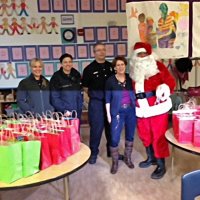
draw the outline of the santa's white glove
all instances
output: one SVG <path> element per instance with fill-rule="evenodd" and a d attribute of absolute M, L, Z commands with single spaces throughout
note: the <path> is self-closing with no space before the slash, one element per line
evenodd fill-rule
<path fill-rule="evenodd" d="M 157 100 L 156 100 L 158 104 L 160 101 L 165 101 L 168 97 L 169 99 L 170 93 L 170 89 L 168 85 L 166 84 L 163 84 L 159 85 L 156 89 L 156 94 Z"/>
<path fill-rule="evenodd" d="M 107 120 L 110 125 L 111 122 L 111 115 L 109 114 L 107 114 Z"/>

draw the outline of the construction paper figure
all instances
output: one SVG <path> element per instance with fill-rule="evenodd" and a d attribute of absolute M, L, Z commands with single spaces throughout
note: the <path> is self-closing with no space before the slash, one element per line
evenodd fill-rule
<path fill-rule="evenodd" d="M 8 18 L 3 18 L 2 20 L 3 24 L 2 22 L 1 26 L 3 30 L 1 34 L 2 35 L 4 35 L 6 32 L 8 35 L 12 35 L 11 34 L 9 30 L 10 26 L 8 22 Z"/>
<path fill-rule="evenodd" d="M 12 22 L 10 26 L 10 27 L 12 30 L 12 35 L 16 34 L 14 33 L 21 34 L 19 30 L 19 28 L 22 29 L 22 27 L 18 24 L 17 20 L 18 19 L 14 17 L 12 18 Z"/>
<path fill-rule="evenodd" d="M 31 19 L 30 29 L 31 27 L 31 33 L 36 33 L 37 35 L 38 31 L 38 26 L 37 19 L 33 17 Z"/>
<path fill-rule="evenodd" d="M 0 6 L 0 7 L 2 11 L 0 14 L 0 16 L 3 16 L 5 13 L 8 17 L 9 15 L 8 10 L 7 10 L 9 6 L 7 4 L 8 0 L 0 0 L 1 5 Z"/>
<path fill-rule="evenodd" d="M 32 28 L 31 27 L 27 22 L 25 17 L 22 17 L 21 20 L 21 24 L 22 30 L 21 34 L 24 34 L 26 32 L 27 34 L 31 34 L 30 33 L 28 29 L 28 28 Z"/>
<path fill-rule="evenodd" d="M 56 18 L 55 17 L 51 17 L 51 21 L 49 25 L 51 28 L 50 32 L 47 33 L 50 34 L 54 31 L 57 35 L 58 33 L 56 27 L 58 27 L 58 24 L 56 22 Z"/>
<path fill-rule="evenodd" d="M 13 67 L 11 62 L 8 62 L 7 65 L 7 70 L 6 68 L 7 76 L 4 75 L 5 79 L 9 79 L 11 75 L 13 78 L 16 78 L 15 73 L 15 69 Z"/>
<path fill-rule="evenodd" d="M 19 14 L 19 16 L 22 16 L 23 12 L 26 16 L 29 16 L 26 10 L 27 8 L 28 10 L 28 7 L 25 0 L 21 0 L 21 4 L 17 7 L 21 8 L 21 10 Z"/>
<path fill-rule="evenodd" d="M 48 33 L 47 28 L 48 24 L 46 23 L 46 19 L 43 15 L 41 18 L 41 24 L 40 22 L 39 27 L 41 27 L 41 28 L 40 34 L 44 33 L 42 32 Z"/>
<path fill-rule="evenodd" d="M 11 8 L 11 12 L 10 12 L 9 16 L 11 16 L 15 13 L 18 17 L 17 7 L 16 0 L 11 0 L 11 4 L 10 4 L 9 8 Z"/>

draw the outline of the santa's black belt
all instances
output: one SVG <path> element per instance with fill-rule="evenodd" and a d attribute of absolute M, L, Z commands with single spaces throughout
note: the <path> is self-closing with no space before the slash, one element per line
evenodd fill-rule
<path fill-rule="evenodd" d="M 155 96 L 156 92 L 154 91 L 150 91 L 152 92 L 146 92 L 138 93 L 134 96 L 136 96 L 136 99 L 141 99 L 148 98 L 154 96 Z"/>

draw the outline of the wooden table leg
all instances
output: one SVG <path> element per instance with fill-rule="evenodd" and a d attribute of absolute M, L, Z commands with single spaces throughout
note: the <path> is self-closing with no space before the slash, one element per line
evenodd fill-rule
<path fill-rule="evenodd" d="M 69 177 L 67 176 L 63 178 L 64 193 L 64 200 L 70 200 L 69 189 Z"/>

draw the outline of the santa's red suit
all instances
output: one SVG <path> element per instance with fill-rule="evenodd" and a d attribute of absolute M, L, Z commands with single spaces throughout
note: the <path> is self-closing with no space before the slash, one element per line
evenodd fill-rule
<path fill-rule="evenodd" d="M 152 53 L 152 49 L 150 45 L 146 43 L 139 42 L 134 45 L 134 53 L 131 59 L 130 68 L 130 76 L 133 81 L 133 88 L 135 89 L 136 97 L 136 114 L 138 118 L 137 124 L 138 132 L 139 136 L 143 143 L 146 148 L 152 146 L 154 153 L 155 159 L 164 158 L 169 156 L 169 151 L 168 144 L 165 138 L 165 133 L 168 127 L 168 111 L 171 109 L 172 105 L 170 97 L 169 97 L 175 86 L 175 80 L 169 72 L 167 68 L 160 62 L 156 61 Z M 143 52 L 147 54 L 143 57 L 138 57 L 138 54 Z M 145 163 L 149 164 L 146 160 Z M 145 165 L 144 168 L 149 166 Z M 151 159 L 151 164 L 153 162 Z"/>

